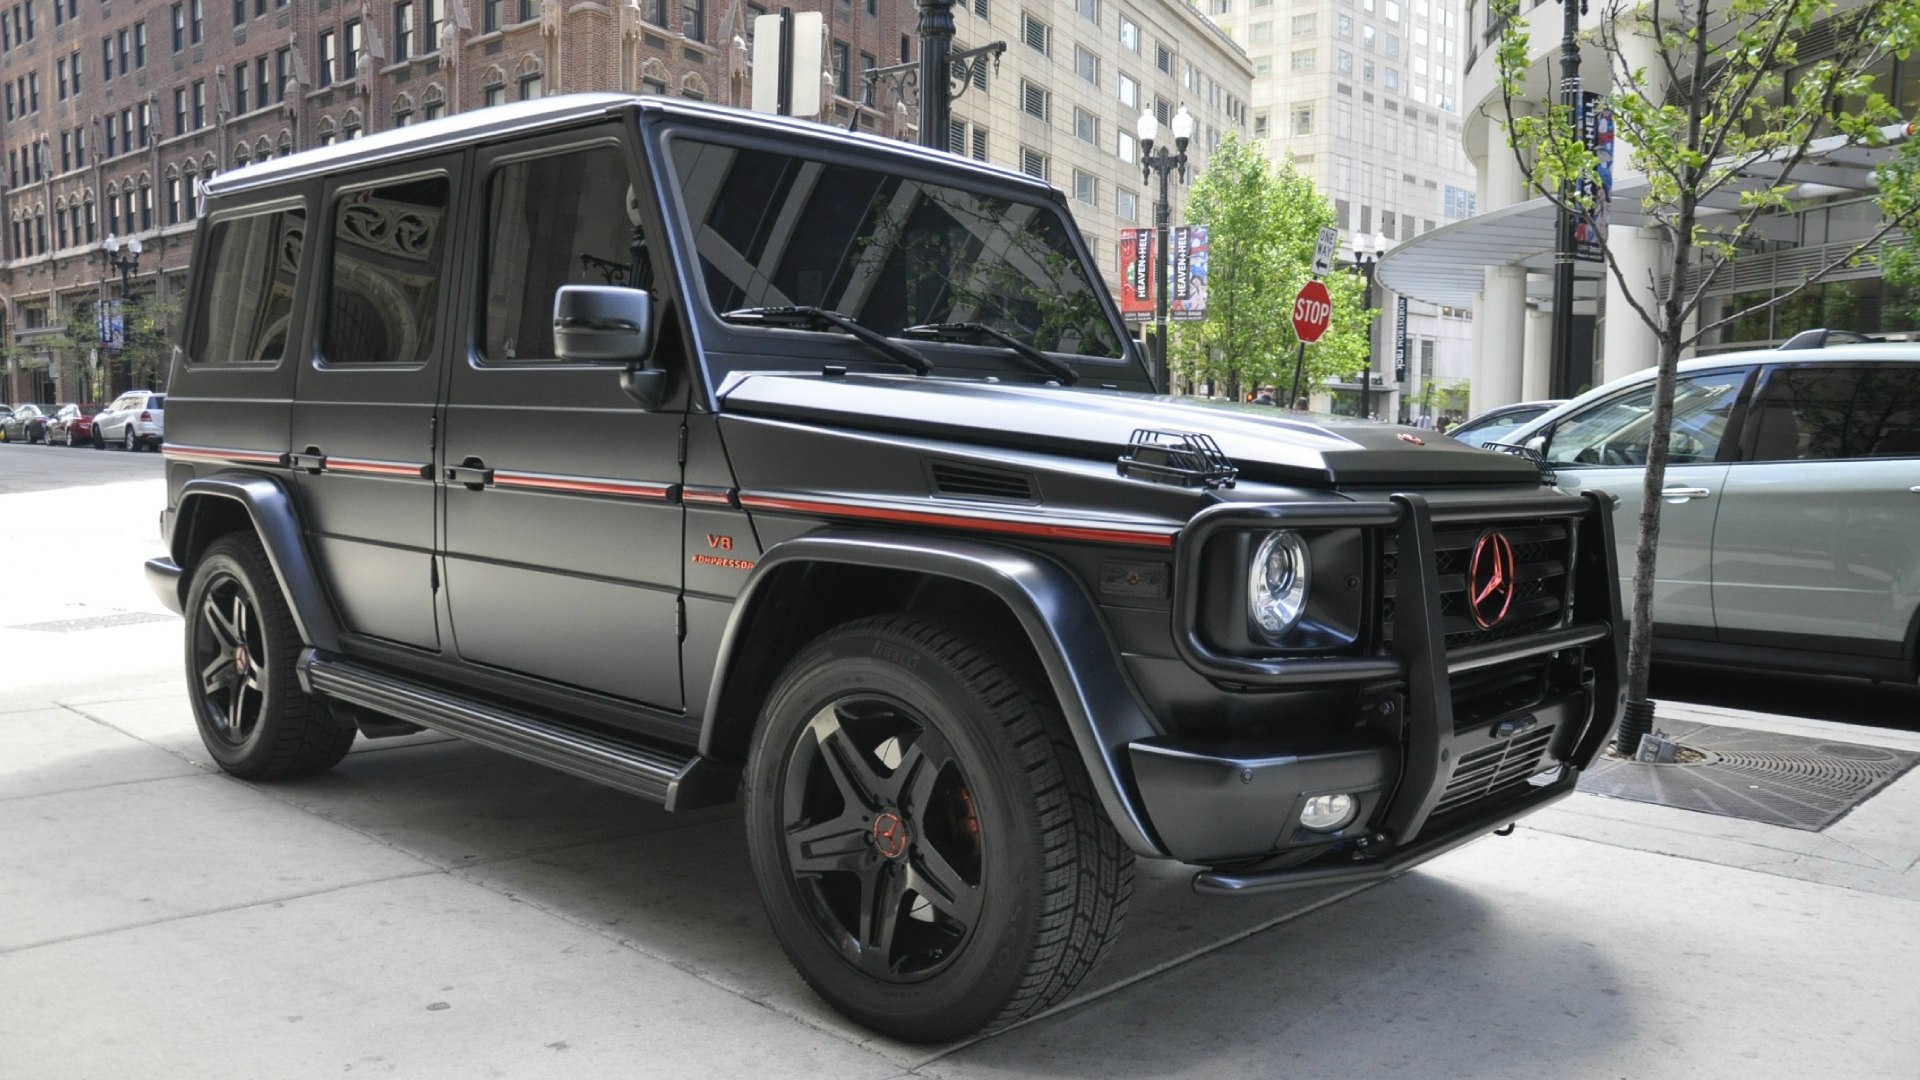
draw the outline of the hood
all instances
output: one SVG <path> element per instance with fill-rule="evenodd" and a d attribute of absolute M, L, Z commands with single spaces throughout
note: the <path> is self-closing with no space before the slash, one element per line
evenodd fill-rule
<path fill-rule="evenodd" d="M 1208 434 L 1247 480 L 1327 487 L 1426 484 L 1540 484 L 1540 475 L 1532 463 L 1510 455 L 1468 447 L 1437 432 L 1364 421 L 1328 421 L 1300 418 L 1269 407 L 1245 407 L 1136 393 L 910 376 L 741 374 L 721 389 L 722 410 L 731 413 L 1059 454 L 1094 460 L 1118 461 L 1136 430 Z"/>

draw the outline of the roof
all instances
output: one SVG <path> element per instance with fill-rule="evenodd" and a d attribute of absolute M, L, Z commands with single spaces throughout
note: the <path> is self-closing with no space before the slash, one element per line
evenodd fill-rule
<path fill-rule="evenodd" d="M 1017 172 L 956 155 L 862 132 L 847 132 L 811 121 L 672 97 L 600 92 L 563 95 L 484 108 L 305 151 L 223 173 L 206 183 L 206 192 L 217 197 L 293 179 L 351 169 L 524 132 L 583 123 L 628 107 L 669 119 L 677 118 L 858 148 L 864 154 L 882 154 L 975 173 L 997 185 L 1017 184 L 1058 200 L 1065 198 L 1049 184 Z"/>

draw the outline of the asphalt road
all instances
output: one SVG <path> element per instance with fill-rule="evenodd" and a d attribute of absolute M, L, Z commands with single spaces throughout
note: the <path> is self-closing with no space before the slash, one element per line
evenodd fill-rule
<path fill-rule="evenodd" d="M 156 480 L 163 474 L 162 455 L 151 451 L 94 450 L 90 447 L 70 448 L 60 445 L 0 443 L 0 495 L 94 486 L 140 480 Z M 157 503 L 153 508 L 156 513 L 160 507 Z M 148 523 L 156 520 L 149 514 Z"/>

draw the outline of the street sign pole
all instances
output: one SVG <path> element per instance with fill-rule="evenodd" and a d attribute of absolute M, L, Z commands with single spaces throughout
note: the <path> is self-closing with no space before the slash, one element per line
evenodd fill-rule
<path fill-rule="evenodd" d="M 1292 313 L 1292 324 L 1300 343 L 1288 406 L 1291 411 L 1297 407 L 1301 382 L 1303 375 L 1305 348 L 1308 343 L 1319 340 L 1330 326 L 1331 297 L 1324 283 L 1316 277 L 1308 281 L 1297 294 Z"/>
<path fill-rule="evenodd" d="M 1303 341 L 1299 344 L 1296 362 L 1288 404 L 1289 411 L 1299 411 L 1300 391 L 1300 386 L 1303 375 L 1306 343 Z"/>

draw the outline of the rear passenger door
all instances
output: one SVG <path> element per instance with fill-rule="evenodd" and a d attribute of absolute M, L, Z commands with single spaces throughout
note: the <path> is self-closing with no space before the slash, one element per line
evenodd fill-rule
<path fill-rule="evenodd" d="M 1712 640 L 1715 629 L 1712 583 L 1712 544 L 1730 447 L 1724 446 L 1733 411 L 1752 373 L 1751 366 L 1689 374 L 1677 380 L 1658 546 L 1656 550 L 1653 619 L 1660 632 Z M 1631 596 L 1647 453 L 1651 441 L 1654 381 L 1649 379 L 1563 419 L 1554 427 L 1543 452 L 1555 470 L 1559 485 L 1570 492 L 1603 491 L 1619 498 L 1614 518 L 1622 596 Z"/>
<path fill-rule="evenodd" d="M 1769 368 L 1750 412 L 1740 461 L 1730 467 L 1714 542 L 1715 596 L 1723 640 L 1900 657 L 1920 596 L 1920 545 L 1915 538 L 1920 516 L 1920 363 L 1862 363 L 1783 364 Z"/>
<path fill-rule="evenodd" d="M 463 178 L 457 155 L 354 173 L 328 181 L 314 224 L 321 245 L 313 353 L 300 370 L 291 424 L 294 474 L 310 542 L 346 629 L 355 634 L 425 650 L 440 649 L 440 631 L 436 618 L 434 434 L 447 342 L 445 281 L 453 269 L 456 242 L 449 215 L 451 193 Z"/>
<path fill-rule="evenodd" d="M 555 291 L 563 284 L 644 285 L 651 280 L 638 203 L 631 193 L 647 191 L 616 124 L 483 149 L 476 161 L 471 233 L 480 245 L 464 334 L 469 344 L 451 372 L 445 423 L 445 571 L 454 644 L 465 661 L 666 709 L 683 706 L 679 654 L 682 571 L 681 442 L 687 394 L 685 357 L 662 349 L 653 361 L 678 372 L 674 401 L 656 412 L 644 412 L 621 388 L 622 365 L 570 363 L 557 359 L 552 334 Z M 661 303 L 656 316 L 670 324 L 676 316 Z M 682 341 L 679 333 L 663 332 L 662 342 Z"/>

